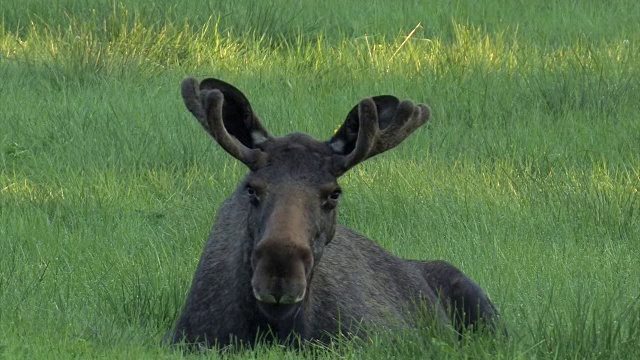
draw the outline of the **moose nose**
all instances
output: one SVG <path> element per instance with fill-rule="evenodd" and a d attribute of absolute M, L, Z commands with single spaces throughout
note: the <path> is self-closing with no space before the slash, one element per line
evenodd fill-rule
<path fill-rule="evenodd" d="M 269 304 L 278 304 L 285 305 L 294 304 L 299 302 L 303 299 L 307 289 L 303 289 L 302 293 L 298 294 L 277 294 L 265 292 L 259 292 L 254 286 L 253 291 L 254 295 L 257 300 Z"/>
<path fill-rule="evenodd" d="M 253 250 L 251 262 L 253 270 L 251 284 L 254 296 L 257 300 L 265 304 L 276 305 L 289 305 L 298 303 L 304 299 L 307 286 L 307 271 L 314 265 L 310 248 L 300 240 L 289 237 L 270 237 L 260 241 Z"/>

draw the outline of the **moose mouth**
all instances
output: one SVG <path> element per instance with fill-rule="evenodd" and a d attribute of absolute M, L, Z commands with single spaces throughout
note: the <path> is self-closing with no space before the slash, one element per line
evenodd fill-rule
<path fill-rule="evenodd" d="M 271 321 L 279 321 L 294 315 L 297 313 L 301 306 L 301 302 L 292 303 L 288 304 L 280 303 L 268 303 L 258 300 L 257 303 L 258 309 Z"/>
<path fill-rule="evenodd" d="M 295 314 L 300 307 L 306 293 L 306 289 L 302 293 L 295 296 L 290 294 L 284 294 L 278 298 L 271 294 L 262 294 L 254 288 L 253 290 L 253 294 L 256 299 L 259 310 L 271 321 L 278 321 Z"/>

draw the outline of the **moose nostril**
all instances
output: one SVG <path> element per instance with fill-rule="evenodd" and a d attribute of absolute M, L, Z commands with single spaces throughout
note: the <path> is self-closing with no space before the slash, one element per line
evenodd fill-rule
<path fill-rule="evenodd" d="M 286 294 L 280 297 L 279 301 L 277 302 L 280 304 L 294 304 L 299 302 L 303 300 L 306 292 L 306 288 L 301 294 L 295 294 L 297 295 L 290 294 Z"/>
<path fill-rule="evenodd" d="M 299 294 L 287 294 L 277 295 L 266 293 L 259 293 L 254 287 L 253 291 L 254 297 L 259 301 L 269 304 L 280 304 L 285 305 L 294 304 L 299 302 L 303 300 L 306 293 L 306 288 Z"/>
<path fill-rule="evenodd" d="M 277 304 L 278 300 L 274 295 L 270 294 L 261 294 L 254 288 L 253 290 L 254 296 L 256 299 L 262 302 L 270 304 Z"/>

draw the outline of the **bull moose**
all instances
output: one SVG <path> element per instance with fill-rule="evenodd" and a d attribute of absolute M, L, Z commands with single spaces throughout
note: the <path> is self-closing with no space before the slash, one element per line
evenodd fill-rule
<path fill-rule="evenodd" d="M 497 326 L 498 312 L 485 293 L 476 283 L 453 266 L 443 261 L 427 262 L 401 259 L 391 254 L 369 239 L 336 223 L 337 209 L 342 191 L 337 181 L 340 176 L 359 163 L 396 146 L 430 118 L 429 106 L 386 95 L 364 99 L 349 112 L 344 123 L 328 141 L 319 141 L 304 133 L 294 133 L 281 137 L 272 136 L 261 123 L 244 94 L 232 85 L 211 77 L 201 82 L 187 77 L 180 86 L 185 106 L 223 149 L 248 167 L 250 172 L 220 208 L 214 226 L 199 262 L 183 311 L 170 335 L 173 342 L 214 346 L 223 346 L 240 343 L 250 346 L 264 333 L 269 333 L 271 341 L 285 342 L 293 336 L 303 340 L 327 342 L 339 334 L 357 334 L 358 329 L 393 324 L 415 324 L 415 307 L 424 303 L 438 322 L 452 324 L 458 331 L 485 323 L 494 332 Z"/>

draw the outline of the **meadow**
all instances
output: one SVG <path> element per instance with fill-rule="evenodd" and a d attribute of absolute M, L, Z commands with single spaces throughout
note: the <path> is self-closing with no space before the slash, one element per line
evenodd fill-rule
<path fill-rule="evenodd" d="M 0 13 L 0 359 L 91 358 L 179 359 L 183 357 L 293 359 L 303 358 L 582 359 L 636 359 L 640 354 L 640 3 L 636 1 L 385 1 L 203 1 L 178 3 L 166 0 L 146 1 L 3 0 Z M 343 177 L 339 221 L 372 238 L 394 254 L 408 258 L 445 259 L 462 269 L 488 291 L 510 332 L 510 338 L 470 337 L 457 341 L 428 331 L 408 331 L 398 342 L 375 336 L 362 342 L 341 340 L 326 348 L 316 346 L 297 353 L 272 345 L 225 355 L 214 352 L 185 354 L 160 343 L 178 316 L 217 209 L 247 171 L 217 146 L 184 109 L 178 85 L 184 76 L 218 77 L 241 88 L 273 135 L 299 131 L 327 140 L 352 106 L 365 97 L 387 93 L 431 105 L 432 120 L 398 148 L 358 166 Z"/>

